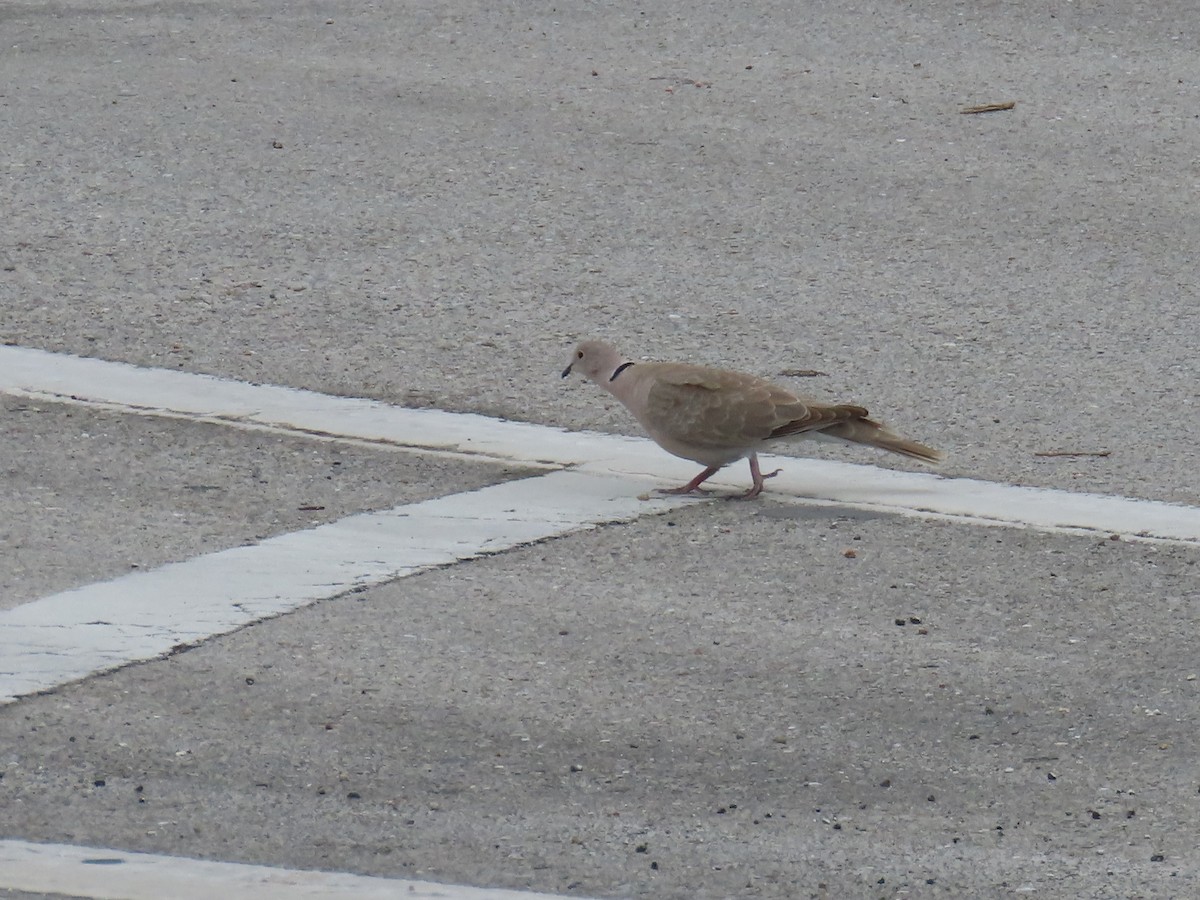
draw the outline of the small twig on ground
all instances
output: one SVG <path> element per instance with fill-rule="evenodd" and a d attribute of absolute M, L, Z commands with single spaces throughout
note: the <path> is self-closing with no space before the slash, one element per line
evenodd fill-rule
<path fill-rule="evenodd" d="M 786 369 L 779 372 L 779 375 L 785 377 L 816 377 L 823 376 L 828 377 L 828 373 L 812 369 Z"/>
<path fill-rule="evenodd" d="M 1033 455 L 1037 457 L 1107 457 L 1111 455 L 1111 451 L 1107 450 L 1101 450 L 1099 451 L 1049 451 L 1035 452 Z"/>
<path fill-rule="evenodd" d="M 1013 109 L 1016 105 L 1016 101 L 1007 101 L 1009 102 L 986 104 L 964 108 L 960 110 L 960 114 L 977 114 L 1009 110 Z"/>

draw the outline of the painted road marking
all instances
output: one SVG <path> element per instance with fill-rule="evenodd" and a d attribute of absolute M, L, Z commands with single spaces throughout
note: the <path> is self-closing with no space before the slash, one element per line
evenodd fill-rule
<path fill-rule="evenodd" d="M 327 524 L 43 597 L 0 613 L 0 705 L 136 661 L 154 659 L 180 647 L 365 586 L 376 585 L 441 566 L 611 522 L 626 521 L 686 504 L 688 499 L 675 497 L 640 500 L 631 493 L 628 478 L 559 470 L 539 477 L 512 481 L 379 512 L 357 514 Z"/>
<path fill-rule="evenodd" d="M 11 347 L 0 347 L 0 392 L 140 414 L 286 432 L 393 448 L 550 468 L 551 473 L 344 520 L 47 597 L 0 613 L 0 703 L 170 650 L 350 590 L 611 521 L 627 521 L 696 501 L 680 498 L 638 499 L 651 484 L 684 482 L 695 474 L 692 464 L 673 459 L 646 440 L 564 430 L 473 415 L 392 407 L 382 403 Z M 765 463 L 788 468 L 771 483 L 772 498 L 974 523 L 1133 536 L 1200 546 L 1200 509 L 1152 501 L 1020 487 L 832 462 L 774 457 Z M 190 860 L 109 850 L 0 841 L 0 888 L 115 900 L 226 896 L 263 898 L 408 896 L 496 900 L 544 895 Z M 733 467 L 719 480 L 743 487 L 744 474 Z"/>
<path fill-rule="evenodd" d="M 343 520 L 52 595 L 0 612 L 0 703 L 164 653 L 346 591 L 609 522 L 626 521 L 695 501 L 685 497 L 644 499 L 651 484 L 686 480 L 695 466 L 668 456 L 647 440 L 581 433 L 472 415 L 398 408 L 381 403 L 0 346 L 0 392 L 98 405 L 134 414 L 164 415 L 368 442 L 380 446 L 467 455 L 479 461 L 528 462 L 564 467 L 543 475 Z M 771 483 L 775 498 L 977 523 L 1138 535 L 1196 546 L 1200 541 L 1200 509 L 1124 498 L 1026 488 L 832 462 L 790 460 L 789 468 Z"/>
<path fill-rule="evenodd" d="M 629 491 L 644 491 L 643 477 L 660 484 L 682 483 L 696 474 L 694 464 L 671 457 L 647 440 L 501 420 L 478 415 L 401 408 L 370 400 L 337 397 L 279 386 L 257 385 L 183 372 L 146 368 L 19 347 L 0 347 L 0 391 L 32 398 L 94 405 L 130 413 L 168 416 L 368 442 L 380 446 L 461 454 L 476 458 L 639 478 Z M 770 497 L 983 524 L 1028 527 L 1044 530 L 1121 535 L 1200 545 L 1200 508 L 1114 496 L 1025 487 L 821 460 L 764 457 L 764 466 L 786 469 L 770 483 Z M 748 477 L 743 465 L 734 465 L 713 478 L 714 483 L 744 487 Z"/>
<path fill-rule="evenodd" d="M 229 900 L 390 900 L 403 897 L 430 900 L 549 900 L 560 895 L 497 889 L 476 888 L 342 873 L 287 869 L 57 844 L 41 844 L 12 840 L 0 840 L 0 889 L 109 900 L 206 900 L 217 897 Z"/>

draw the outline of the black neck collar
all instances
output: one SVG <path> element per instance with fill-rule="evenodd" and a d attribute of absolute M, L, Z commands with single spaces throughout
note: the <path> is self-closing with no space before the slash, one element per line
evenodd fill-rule
<path fill-rule="evenodd" d="M 634 365 L 635 362 L 629 361 L 622 364 L 615 369 L 609 380 L 610 382 L 615 381 L 618 376 L 628 368 Z"/>

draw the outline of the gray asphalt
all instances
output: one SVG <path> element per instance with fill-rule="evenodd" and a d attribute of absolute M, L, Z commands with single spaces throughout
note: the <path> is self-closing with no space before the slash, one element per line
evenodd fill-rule
<path fill-rule="evenodd" d="M 2 235 L 5 341 L 413 404 L 492 413 L 556 424 L 634 430 L 624 413 L 601 413 L 593 394 L 563 391 L 552 377 L 576 337 L 607 334 L 635 354 L 724 364 L 768 375 L 797 367 L 830 373 L 800 388 L 860 403 L 953 453 L 952 472 L 997 479 L 1197 502 L 1191 462 L 1200 438 L 1194 346 L 1200 323 L 1195 271 L 1197 44 L 1190 2 L 991 5 L 984 10 L 940 0 L 917 7 L 663 2 L 642 10 L 569 3 L 528 9 L 468 1 L 440 7 L 268 3 L 236 8 L 194 3 L 9 5 L 1 65 L 8 192 Z M 960 115 L 966 105 L 1012 100 L 1012 112 Z M 1034 452 L 1110 450 L 1105 458 L 1041 458 Z"/>
<path fill-rule="evenodd" d="M 516 473 L 496 466 L 470 465 L 457 461 L 265 433 L 244 432 L 221 425 L 173 422 L 0 396 L 0 457 L 4 462 L 6 488 L 0 498 L 0 610 L 54 592 L 331 521 L 350 514 L 482 487 Z"/>
<path fill-rule="evenodd" d="M 135 666 L 6 710 L 0 717 L 0 745 L 10 749 L 0 790 L 8 826 L 33 839 L 599 896 L 677 897 L 772 896 L 896 896 L 903 892 L 996 895 L 1028 888 L 1048 896 L 1193 896 L 1200 888 L 1193 823 L 1197 801 L 1194 732 L 1197 696 L 1195 552 L 1121 542 L 802 510 L 787 506 L 717 503 L 517 550 L 318 604 L 158 662 Z"/>
<path fill-rule="evenodd" d="M 0 13 L 1 342 L 149 365 L 572 427 L 637 433 L 628 415 L 594 387 L 556 378 L 576 338 L 609 336 L 634 356 L 688 359 L 754 371 L 818 396 L 853 401 L 951 455 L 946 474 L 1195 504 L 1200 422 L 1195 352 L 1200 320 L 1195 274 L 1200 37 L 1191 3 L 827 4 L 661 2 L 651 7 L 339 4 L 72 3 L 8 3 Z M 1199 896 L 1197 550 L 807 510 L 769 500 L 756 504 L 710 504 L 541 544 L 333 599 L 172 656 L 0 708 L 0 836 L 604 897 Z M 0 406 L 0 605 L 346 515 L 491 483 L 511 472 L 385 451 L 6 398 Z M 876 463 L 864 452 L 804 447 L 795 451 Z M 960 108 L 1006 100 L 1013 110 L 964 116 Z"/>

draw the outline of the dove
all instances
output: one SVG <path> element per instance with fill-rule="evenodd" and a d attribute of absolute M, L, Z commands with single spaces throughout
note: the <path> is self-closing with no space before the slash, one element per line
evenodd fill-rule
<path fill-rule="evenodd" d="M 779 470 L 763 475 L 756 453 L 771 442 L 786 438 L 829 437 L 882 449 L 936 466 L 944 457 L 940 451 L 908 439 L 868 417 L 868 410 L 858 405 L 826 403 L 791 392 L 771 382 L 749 374 L 684 363 L 632 361 L 603 341 L 589 340 L 577 345 L 561 377 L 565 378 L 575 371 L 602 387 L 622 403 L 658 445 L 672 454 L 707 467 L 685 486 L 660 491 L 669 494 L 705 493 L 700 485 L 726 465 L 748 457 L 753 484 L 740 498 L 749 499 L 761 494 L 766 479 L 778 474 Z"/>

